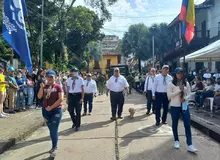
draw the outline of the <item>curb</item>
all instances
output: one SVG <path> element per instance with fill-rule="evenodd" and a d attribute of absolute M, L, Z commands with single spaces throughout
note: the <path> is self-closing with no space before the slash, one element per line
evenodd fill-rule
<path fill-rule="evenodd" d="M 219 129 L 220 130 L 219 126 L 216 126 L 215 124 L 205 120 L 205 119 L 199 117 L 193 114 L 191 114 L 191 124 L 192 126 L 200 131 L 214 140 L 218 142 L 220 142 L 220 133 Z"/>
<path fill-rule="evenodd" d="M 6 151 L 16 144 L 18 142 L 25 139 L 26 138 L 31 135 L 31 134 L 42 126 L 43 126 L 44 123 L 43 120 L 42 121 L 38 121 L 40 122 L 38 123 L 30 128 L 25 132 L 22 134 L 18 135 L 18 137 L 3 141 L 2 143 L 1 141 L 0 150 L 0 154 L 4 153 Z"/>
<path fill-rule="evenodd" d="M 19 132 L 17 137 L 6 140 L 0 140 L 0 154 L 4 153 L 6 151 L 12 147 L 17 143 L 22 140 L 26 139 L 28 137 L 34 132 L 41 127 L 44 126 L 44 122 L 43 117 L 41 121 L 38 122 L 40 123 L 35 123 L 35 125 L 33 125 L 24 132 L 21 134 L 19 134 Z M 68 109 L 67 108 L 65 105 L 63 108 L 63 112 L 64 112 Z"/>

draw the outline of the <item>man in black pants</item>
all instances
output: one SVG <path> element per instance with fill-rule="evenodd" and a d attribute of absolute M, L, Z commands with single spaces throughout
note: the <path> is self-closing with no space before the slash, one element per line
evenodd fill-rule
<path fill-rule="evenodd" d="M 79 76 L 78 69 L 76 68 L 72 69 L 71 69 L 70 73 L 70 77 L 67 81 L 67 98 L 68 110 L 71 117 L 73 123 L 72 128 L 75 128 L 76 131 L 78 131 L 80 127 L 81 123 L 81 113 L 82 103 L 84 99 L 84 84 L 83 79 Z"/>
<path fill-rule="evenodd" d="M 163 124 L 167 124 L 167 120 L 168 106 L 169 103 L 167 95 L 167 89 L 168 83 L 170 83 L 171 82 L 173 78 L 168 74 L 169 70 L 169 66 L 168 65 L 164 65 L 162 68 L 162 73 L 157 75 L 154 80 L 154 84 L 152 90 L 152 97 L 156 102 L 156 126 L 159 126 L 160 124 L 161 112 L 161 108 L 163 105 L 163 109 L 162 122 Z"/>
<path fill-rule="evenodd" d="M 123 94 L 124 89 L 127 89 L 127 93 L 129 93 L 129 85 L 125 77 L 121 75 L 120 76 L 120 72 L 119 68 L 115 68 L 114 71 L 114 75 L 109 78 L 111 79 L 108 80 L 106 85 L 107 89 L 106 95 L 108 96 L 110 90 L 110 97 L 111 105 L 112 115 L 111 120 L 116 120 L 116 112 L 117 114 L 119 119 L 120 119 L 124 118 L 122 116 L 124 101 L 124 92 Z"/>

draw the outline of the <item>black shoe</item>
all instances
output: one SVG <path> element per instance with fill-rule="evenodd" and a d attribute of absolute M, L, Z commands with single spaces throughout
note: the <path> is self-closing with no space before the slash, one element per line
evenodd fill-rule
<path fill-rule="evenodd" d="M 156 126 L 160 126 L 160 122 L 156 122 L 155 126 L 156 124 Z"/>
<path fill-rule="evenodd" d="M 149 115 L 150 113 L 150 111 L 148 111 L 147 110 L 146 115 Z"/>
<path fill-rule="evenodd" d="M 123 119 L 123 117 L 122 116 L 118 116 L 118 119 Z"/>
<path fill-rule="evenodd" d="M 161 122 L 164 124 L 167 124 L 166 120 L 165 122 Z"/>
<path fill-rule="evenodd" d="M 72 126 L 73 130 L 76 126 L 74 123 Z"/>
<path fill-rule="evenodd" d="M 14 111 L 9 111 L 8 113 L 13 114 L 17 113 Z"/>
<path fill-rule="evenodd" d="M 79 131 L 79 128 L 81 127 L 77 127 L 76 126 L 75 131 Z"/>
<path fill-rule="evenodd" d="M 117 120 L 116 119 L 116 117 L 111 117 L 110 119 L 113 121 Z"/>

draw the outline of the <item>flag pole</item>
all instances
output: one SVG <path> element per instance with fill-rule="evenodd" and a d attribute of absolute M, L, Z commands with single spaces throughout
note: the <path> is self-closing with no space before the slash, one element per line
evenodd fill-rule
<path fill-rule="evenodd" d="M 43 20 L 44 14 L 44 0 L 42 0 L 42 11 L 41 26 L 41 43 L 40 58 L 40 67 L 43 68 L 43 39 L 44 27 L 43 29 L 44 23 L 44 18 Z"/>

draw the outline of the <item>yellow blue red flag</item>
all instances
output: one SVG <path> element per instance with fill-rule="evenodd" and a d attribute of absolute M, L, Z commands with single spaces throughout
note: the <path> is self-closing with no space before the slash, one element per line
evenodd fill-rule
<path fill-rule="evenodd" d="M 182 3 L 181 11 L 180 14 L 179 18 L 182 22 L 182 34 L 184 35 L 187 42 L 189 44 L 194 37 L 195 31 L 194 32 L 195 22 L 195 9 L 194 0 L 183 0 Z"/>

